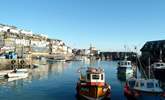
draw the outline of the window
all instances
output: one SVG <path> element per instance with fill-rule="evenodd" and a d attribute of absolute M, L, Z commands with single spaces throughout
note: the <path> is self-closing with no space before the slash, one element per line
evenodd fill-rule
<path fill-rule="evenodd" d="M 157 67 L 161 66 L 159 65 L 161 64 L 156 64 Z"/>
<path fill-rule="evenodd" d="M 87 74 L 87 80 L 90 80 L 90 74 Z"/>
<path fill-rule="evenodd" d="M 99 75 L 97 74 L 93 75 L 92 74 L 92 79 L 94 79 L 98 80 L 99 79 Z"/>
<path fill-rule="evenodd" d="M 129 81 L 129 85 L 132 89 L 135 85 L 135 81 Z"/>
<path fill-rule="evenodd" d="M 156 82 L 155 86 L 158 87 L 159 86 Z"/>
<path fill-rule="evenodd" d="M 139 82 L 137 82 L 136 85 L 136 87 L 139 87 Z"/>
<path fill-rule="evenodd" d="M 103 80 L 103 74 L 101 74 L 101 80 Z"/>
<path fill-rule="evenodd" d="M 140 83 L 141 87 L 144 87 L 144 83 L 142 83 L 144 82 Z"/>
<path fill-rule="evenodd" d="M 147 88 L 154 88 L 154 84 L 152 82 L 148 82 L 147 84 Z"/>

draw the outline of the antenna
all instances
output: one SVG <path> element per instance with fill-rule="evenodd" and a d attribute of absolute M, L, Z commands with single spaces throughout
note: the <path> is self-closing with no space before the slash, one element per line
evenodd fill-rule
<path fill-rule="evenodd" d="M 160 49 L 160 62 L 162 62 L 162 49 Z"/>
<path fill-rule="evenodd" d="M 149 71 L 148 69 L 149 73 L 148 71 L 149 77 L 150 80 L 150 56 L 149 59 Z"/>

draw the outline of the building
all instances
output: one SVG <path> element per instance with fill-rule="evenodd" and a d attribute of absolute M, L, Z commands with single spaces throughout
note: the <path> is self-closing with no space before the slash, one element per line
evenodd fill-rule
<path fill-rule="evenodd" d="M 141 51 L 141 60 L 144 65 L 148 65 L 148 60 L 150 57 L 150 62 L 152 63 L 160 60 L 161 58 L 164 62 L 165 60 L 165 40 L 158 40 L 156 41 L 149 41 L 145 43 L 143 47 L 142 47 L 140 51 Z"/>
<path fill-rule="evenodd" d="M 47 35 L 42 34 L 38 33 L 37 34 L 31 33 L 33 32 L 29 30 L 19 29 L 17 27 L 8 25 L 0 24 L 0 53 L 8 52 L 11 51 L 15 51 L 13 52 L 17 53 L 18 57 L 22 57 L 25 54 L 31 54 L 37 56 L 43 55 L 56 54 L 61 54 L 66 55 L 64 54 L 72 53 L 72 49 L 70 47 L 66 46 L 64 42 L 62 40 L 54 39 L 49 39 Z"/>
<path fill-rule="evenodd" d="M 134 61 L 136 57 L 136 53 L 132 52 L 100 52 L 100 55 L 99 55 L 101 59 L 105 59 L 116 60 L 121 60 L 125 59 L 126 56 L 127 58 L 128 59 Z"/>

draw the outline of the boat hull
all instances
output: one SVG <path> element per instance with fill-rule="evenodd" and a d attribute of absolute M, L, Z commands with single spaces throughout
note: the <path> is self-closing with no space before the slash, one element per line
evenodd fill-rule
<path fill-rule="evenodd" d="M 149 97 L 147 96 L 154 97 L 163 97 L 163 92 L 156 92 L 148 91 L 144 91 L 132 88 L 131 88 L 127 86 L 125 86 L 124 89 L 124 94 L 125 96 L 130 98 L 134 98 L 138 99 L 140 97 Z"/>
<path fill-rule="evenodd" d="M 77 92 L 78 96 L 80 96 L 89 100 L 101 100 L 105 98 L 110 98 L 110 86 L 109 85 L 101 86 L 95 86 L 85 85 L 81 85 L 81 83 L 78 83 L 77 86 Z"/>

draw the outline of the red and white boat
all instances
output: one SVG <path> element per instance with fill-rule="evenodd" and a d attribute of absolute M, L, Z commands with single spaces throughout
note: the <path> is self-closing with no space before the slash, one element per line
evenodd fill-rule
<path fill-rule="evenodd" d="M 111 88 L 109 84 L 105 82 L 105 74 L 103 69 L 99 68 L 88 67 L 86 71 L 86 74 L 84 75 L 82 75 L 82 72 L 79 79 L 77 83 L 77 87 L 76 88 L 78 96 L 81 97 L 91 100 L 101 100 L 105 98 L 110 98 L 110 94 Z"/>

